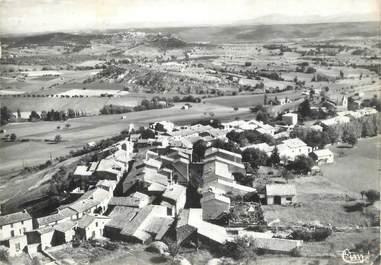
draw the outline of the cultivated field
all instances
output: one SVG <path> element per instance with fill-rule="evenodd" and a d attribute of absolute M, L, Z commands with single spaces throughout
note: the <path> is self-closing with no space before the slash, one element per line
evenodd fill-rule
<path fill-rule="evenodd" d="M 199 103 L 201 104 L 193 104 L 193 107 L 188 110 L 181 110 L 182 104 L 177 104 L 173 107 L 168 109 L 151 110 L 145 111 L 114 115 L 108 115 L 70 119 L 66 122 L 45 122 L 9 124 L 4 127 L 9 134 L 15 133 L 19 139 L 31 139 L 36 141 L 11 143 L 0 143 L 0 174 L 22 167 L 23 160 L 28 165 L 36 164 L 45 162 L 51 156 L 56 157 L 68 154 L 70 150 L 78 149 L 90 141 L 95 141 L 117 135 L 123 130 L 128 129 L 131 122 L 137 127 L 146 125 L 150 122 L 161 120 L 175 121 L 173 122 L 195 120 L 210 117 L 210 113 L 214 113 L 214 117 L 218 118 L 229 117 L 233 118 L 238 115 L 250 112 L 246 107 L 235 112 L 231 107 L 225 107 L 216 105 Z M 53 144 L 44 143 L 45 139 L 53 140 L 56 134 L 62 135 L 63 143 Z M 68 129 L 64 127 L 67 122 L 72 126 Z M 59 125 L 61 129 L 56 129 Z M 126 118 L 121 119 L 122 115 Z"/>
<path fill-rule="evenodd" d="M 324 177 L 335 183 L 339 184 L 348 189 L 355 192 L 359 192 L 363 190 L 374 189 L 378 189 L 380 186 L 380 174 L 381 134 L 376 137 L 368 138 L 359 140 L 358 144 L 353 148 L 340 148 L 336 146 L 329 148 L 335 153 L 335 164 L 321 166 Z"/>
<path fill-rule="evenodd" d="M 247 95 L 227 96 L 211 98 L 204 99 L 205 102 L 218 105 L 225 106 L 236 107 L 234 106 L 243 107 L 250 107 L 259 104 L 263 105 L 264 103 L 264 94 L 260 94 L 256 95 Z M 300 92 L 288 91 L 286 92 L 279 93 L 273 94 L 268 94 L 267 97 L 268 100 L 273 99 L 276 97 L 280 98 L 284 98 L 288 97 L 290 99 L 294 99 L 302 97 Z"/>
<path fill-rule="evenodd" d="M 318 222 L 324 225 L 330 224 L 338 227 L 346 226 L 369 225 L 369 218 L 359 211 L 353 212 L 346 212 L 343 206 L 346 202 L 347 196 L 358 199 L 361 199 L 360 193 L 354 193 L 320 176 L 315 176 L 313 177 L 301 177 L 294 180 L 290 183 L 295 183 L 297 192 L 297 201 L 301 203 L 301 207 L 287 207 L 276 205 L 267 205 L 263 206 L 265 217 L 269 222 L 278 219 L 280 220 L 280 225 L 299 225 L 302 223 L 311 223 Z"/>

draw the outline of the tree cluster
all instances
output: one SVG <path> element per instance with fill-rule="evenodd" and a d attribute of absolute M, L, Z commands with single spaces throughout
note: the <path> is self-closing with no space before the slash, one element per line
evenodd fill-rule
<path fill-rule="evenodd" d="M 342 141 L 353 145 L 358 141 L 354 139 L 376 136 L 378 132 L 379 128 L 379 119 L 376 117 L 379 115 L 369 115 L 371 116 L 366 116 L 356 119 L 352 119 L 349 123 L 333 125 L 328 127 L 323 130 L 328 133 L 331 143 L 336 143 L 334 142 Z"/>
<path fill-rule="evenodd" d="M 206 119 L 198 120 L 191 123 L 191 125 L 195 125 L 199 124 L 205 126 L 209 125 L 210 126 L 214 128 L 221 128 L 223 127 L 220 120 L 219 119 L 211 118 L 212 119 L 208 118 Z"/>
<path fill-rule="evenodd" d="M 240 132 L 234 130 L 227 133 L 226 137 L 230 140 L 234 142 L 239 144 L 241 147 L 246 146 L 249 144 L 257 144 L 265 142 L 266 143 L 270 145 L 274 145 L 276 141 L 271 135 L 266 134 L 262 134 L 254 130 L 247 130 Z"/>
<path fill-rule="evenodd" d="M 299 174 L 306 174 L 312 170 L 310 169 L 314 166 L 314 162 L 313 159 L 307 156 L 304 155 L 300 155 L 296 157 L 295 160 L 291 162 L 287 165 L 287 169 Z"/>
<path fill-rule="evenodd" d="M 3 125 L 4 125 L 11 121 L 14 117 L 12 112 L 5 106 L 3 106 L 2 108 L 1 106 L 0 113 L 0 126 Z"/>
<path fill-rule="evenodd" d="M 319 131 L 301 127 L 294 127 L 293 131 L 290 133 L 290 137 L 293 138 L 299 138 L 309 146 L 313 147 L 324 148 L 324 146 L 331 143 L 332 141 L 328 132 L 326 131 Z"/>

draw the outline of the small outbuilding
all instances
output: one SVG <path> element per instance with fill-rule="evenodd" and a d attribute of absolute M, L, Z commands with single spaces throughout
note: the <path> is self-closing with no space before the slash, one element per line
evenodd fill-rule
<path fill-rule="evenodd" d="M 267 204 L 270 205 L 276 204 L 279 205 L 284 205 L 288 204 L 293 203 L 296 201 L 296 190 L 295 185 L 291 184 L 270 184 L 266 185 L 266 194 Z"/>

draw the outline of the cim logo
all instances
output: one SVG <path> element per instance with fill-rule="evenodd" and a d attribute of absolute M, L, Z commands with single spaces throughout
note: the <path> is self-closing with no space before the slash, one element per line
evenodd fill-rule
<path fill-rule="evenodd" d="M 370 253 L 360 253 L 352 252 L 348 249 L 344 249 L 346 250 L 343 250 L 341 255 L 342 259 L 345 263 L 352 264 L 369 264 L 370 260 Z"/>

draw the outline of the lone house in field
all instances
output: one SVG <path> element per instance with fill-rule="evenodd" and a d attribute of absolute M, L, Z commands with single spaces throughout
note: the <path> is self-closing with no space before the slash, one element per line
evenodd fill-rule
<path fill-rule="evenodd" d="M 276 204 L 279 205 L 284 205 L 288 204 L 293 203 L 296 201 L 296 190 L 295 185 L 289 184 L 270 184 L 266 185 L 266 194 L 267 204 L 270 205 Z"/>

